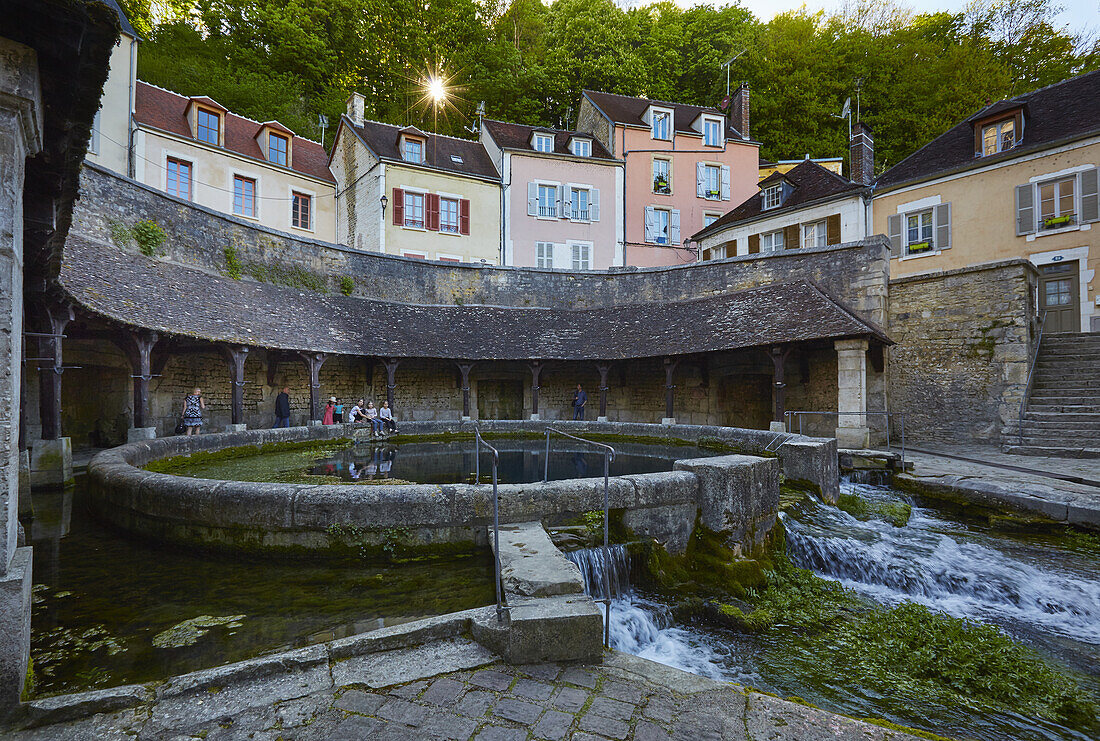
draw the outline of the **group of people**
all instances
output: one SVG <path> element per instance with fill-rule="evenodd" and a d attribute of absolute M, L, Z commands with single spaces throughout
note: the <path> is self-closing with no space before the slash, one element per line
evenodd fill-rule
<path fill-rule="evenodd" d="M 364 404 L 364 399 L 360 399 L 349 410 L 346 421 L 350 423 L 356 423 L 369 422 L 372 426 L 372 432 L 376 434 L 396 433 L 396 424 L 388 400 L 382 402 L 381 408 L 376 408 L 373 401 L 368 401 Z M 345 404 L 336 397 L 331 397 L 326 405 L 322 418 L 322 424 L 329 425 L 343 423 Z"/>

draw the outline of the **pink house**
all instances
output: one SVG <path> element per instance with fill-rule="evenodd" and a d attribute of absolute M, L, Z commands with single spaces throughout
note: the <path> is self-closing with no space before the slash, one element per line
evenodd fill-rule
<path fill-rule="evenodd" d="M 591 134 L 529 126 L 486 119 L 482 122 L 481 142 L 501 174 L 504 187 L 502 197 L 504 265 L 572 270 L 603 270 L 622 263 L 623 239 L 621 213 L 623 168 Z"/>
<path fill-rule="evenodd" d="M 757 191 L 759 164 L 759 144 L 748 139 L 748 87 L 742 86 L 731 101 L 732 122 L 718 109 L 584 90 L 576 128 L 592 134 L 614 158 L 624 161 L 623 226 L 624 252 L 622 265 L 645 266 L 677 265 L 697 260 L 697 247 L 684 241 Z"/>

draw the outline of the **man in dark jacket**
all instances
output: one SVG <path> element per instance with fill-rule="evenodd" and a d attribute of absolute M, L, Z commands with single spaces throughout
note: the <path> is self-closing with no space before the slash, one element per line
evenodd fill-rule
<path fill-rule="evenodd" d="M 274 428 L 289 428 L 290 424 L 290 410 L 289 387 L 284 387 L 277 397 L 275 403 L 275 414 L 276 420 Z"/>
<path fill-rule="evenodd" d="M 581 384 L 578 384 L 574 395 L 572 404 L 574 408 L 574 420 L 584 420 L 585 416 L 585 405 L 588 399 L 586 392 L 583 389 Z"/>

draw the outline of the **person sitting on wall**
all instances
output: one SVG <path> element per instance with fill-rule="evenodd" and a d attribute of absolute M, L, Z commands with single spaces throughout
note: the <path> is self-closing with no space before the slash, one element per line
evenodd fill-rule
<path fill-rule="evenodd" d="M 378 411 L 374 406 L 373 401 L 368 401 L 365 413 L 367 420 L 372 424 L 372 433 L 379 434 L 382 432 L 382 420 L 378 418 Z"/>
<path fill-rule="evenodd" d="M 382 406 L 378 413 L 383 426 L 384 431 L 388 433 L 397 433 L 396 425 L 388 400 L 382 402 Z"/>
<path fill-rule="evenodd" d="M 334 424 L 334 414 L 336 399 L 336 397 L 330 397 L 330 399 L 326 405 L 323 415 L 322 422 L 323 425 L 330 425 Z"/>
<path fill-rule="evenodd" d="M 585 420 L 585 405 L 588 399 L 586 392 L 583 390 L 582 385 L 578 383 L 573 398 L 572 405 L 574 409 L 574 420 Z"/>
<path fill-rule="evenodd" d="M 353 405 L 349 413 L 348 421 L 352 423 L 357 423 L 362 421 L 366 418 L 363 412 L 364 400 L 360 398 L 355 405 Z"/>
<path fill-rule="evenodd" d="M 290 415 L 291 413 L 289 395 L 289 387 L 284 386 L 278 395 L 275 402 L 275 423 L 274 428 L 289 428 L 290 424 Z"/>

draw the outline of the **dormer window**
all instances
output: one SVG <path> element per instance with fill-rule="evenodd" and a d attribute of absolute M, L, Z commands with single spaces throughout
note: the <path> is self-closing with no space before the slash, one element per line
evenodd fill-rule
<path fill-rule="evenodd" d="M 289 141 L 287 137 L 269 131 L 268 138 L 267 157 L 270 162 L 283 166 L 288 166 L 288 159 Z"/>
<path fill-rule="evenodd" d="M 762 193 L 763 197 L 763 210 L 775 208 L 781 204 L 782 196 L 782 184 L 771 186 L 764 189 Z"/>
<path fill-rule="evenodd" d="M 723 143 L 722 138 L 722 120 L 717 118 L 704 118 L 703 123 L 704 145 L 712 147 L 721 147 Z"/>
<path fill-rule="evenodd" d="M 402 159 L 407 162 L 419 164 L 424 164 L 424 140 L 408 137 L 403 138 L 402 153 Z"/>
<path fill-rule="evenodd" d="M 464 163 L 463 157 L 459 155 L 451 154 L 449 159 L 455 164 L 460 164 L 460 165 Z"/>
<path fill-rule="evenodd" d="M 571 143 L 571 150 L 573 155 L 581 157 L 591 157 L 591 140 L 580 138 L 574 138 Z"/>
<path fill-rule="evenodd" d="M 534 149 L 540 152 L 549 153 L 553 152 L 554 146 L 554 138 L 552 135 L 543 133 L 535 133 L 533 140 Z"/>
<path fill-rule="evenodd" d="M 654 110 L 652 114 L 651 125 L 651 134 L 653 139 L 667 140 L 671 140 L 671 120 L 672 116 L 671 112 L 662 110 Z"/>
<path fill-rule="evenodd" d="M 1016 142 L 1015 120 L 1014 118 L 985 125 L 982 130 L 982 156 L 989 156 L 1013 148 Z"/>
<path fill-rule="evenodd" d="M 215 145 L 219 145 L 220 141 L 220 126 L 221 120 L 219 115 L 214 111 L 199 107 L 197 110 L 196 127 L 196 138 L 201 141 Z"/>

